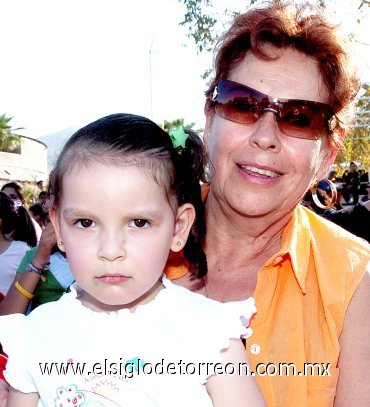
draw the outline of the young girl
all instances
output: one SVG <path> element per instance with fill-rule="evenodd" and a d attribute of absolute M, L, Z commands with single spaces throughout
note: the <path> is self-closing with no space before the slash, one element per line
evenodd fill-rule
<path fill-rule="evenodd" d="M 8 406 L 169 406 L 259 406 L 264 404 L 253 377 L 246 373 L 246 353 L 239 337 L 250 334 L 245 325 L 255 311 L 253 298 L 239 303 L 221 304 L 173 284 L 162 275 L 170 251 L 177 252 L 182 250 L 194 269 L 194 278 L 204 276 L 206 271 L 206 261 L 201 245 L 205 230 L 199 180 L 203 173 L 204 156 L 201 141 L 191 132 L 178 129 L 170 136 L 154 123 L 143 117 L 126 114 L 116 114 L 97 120 L 78 131 L 66 144 L 50 177 L 53 200 L 50 216 L 55 228 L 59 247 L 65 251 L 76 282 L 70 292 L 57 301 L 40 306 L 27 317 L 17 314 L 0 318 L 0 339 L 9 358 L 5 376 L 11 387 Z"/>

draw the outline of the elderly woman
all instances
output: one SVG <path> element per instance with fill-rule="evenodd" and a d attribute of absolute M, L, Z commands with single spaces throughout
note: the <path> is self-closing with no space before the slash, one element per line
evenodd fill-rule
<path fill-rule="evenodd" d="M 175 257 L 168 265 L 168 275 L 184 286 L 220 301 L 242 300 L 253 294 L 256 300 L 257 313 L 252 322 L 253 334 L 246 344 L 246 350 L 259 384 L 269 406 L 370 406 L 370 388 L 368 384 L 370 365 L 370 280 L 369 275 L 370 245 L 298 204 L 313 182 L 324 177 L 332 164 L 345 133 L 345 124 L 348 119 L 348 108 L 359 88 L 359 81 L 350 67 L 348 55 L 335 27 L 317 12 L 279 4 L 271 4 L 237 17 L 230 29 L 221 37 L 215 60 L 215 78 L 207 91 L 205 141 L 209 154 L 211 179 L 209 187 L 205 189 L 207 224 L 206 251 L 209 271 L 204 281 L 193 280 L 185 262 Z"/>

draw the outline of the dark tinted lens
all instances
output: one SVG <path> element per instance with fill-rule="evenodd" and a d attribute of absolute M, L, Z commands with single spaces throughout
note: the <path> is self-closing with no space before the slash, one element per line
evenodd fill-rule
<path fill-rule="evenodd" d="M 285 134 L 293 137 L 311 139 L 317 139 L 328 134 L 327 120 L 327 115 L 322 112 L 322 107 L 314 102 L 304 101 L 294 101 L 290 102 L 279 102 L 280 110 L 280 115 L 277 117 L 281 131 Z"/>
<path fill-rule="evenodd" d="M 253 124 L 260 118 L 263 112 L 260 112 L 260 104 L 264 95 L 240 84 L 230 81 L 221 81 L 217 88 L 218 94 L 215 100 L 215 112 L 220 116 L 229 120 L 242 124 Z"/>

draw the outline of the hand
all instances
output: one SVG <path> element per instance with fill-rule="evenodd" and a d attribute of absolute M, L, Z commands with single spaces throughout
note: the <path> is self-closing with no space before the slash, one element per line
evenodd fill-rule
<path fill-rule="evenodd" d="M 56 245 L 57 241 L 56 235 L 52 223 L 49 223 L 43 230 L 38 246 L 37 250 L 32 260 L 35 260 L 35 266 L 39 267 L 44 265 L 49 262 L 50 255 L 52 248 Z"/>

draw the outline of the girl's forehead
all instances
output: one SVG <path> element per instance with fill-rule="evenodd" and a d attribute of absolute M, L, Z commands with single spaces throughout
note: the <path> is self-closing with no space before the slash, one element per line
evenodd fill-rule
<path fill-rule="evenodd" d="M 102 198 L 110 202 L 127 202 L 132 201 L 157 199 L 164 205 L 168 203 L 175 208 L 177 200 L 173 202 L 172 195 L 169 191 L 167 186 L 168 182 L 168 174 L 161 171 L 135 165 L 111 165 L 104 163 L 95 162 L 85 166 L 72 168 L 63 176 L 61 193 L 58 200 L 58 206 L 63 206 L 68 205 L 70 201 L 82 202 L 91 199 L 96 201 Z M 153 175 L 154 171 L 158 173 Z"/>

